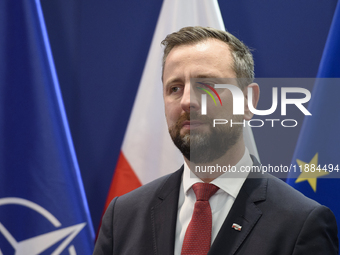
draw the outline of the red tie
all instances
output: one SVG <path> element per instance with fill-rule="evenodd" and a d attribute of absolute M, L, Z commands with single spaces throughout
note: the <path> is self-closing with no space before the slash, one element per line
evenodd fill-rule
<path fill-rule="evenodd" d="M 184 255 L 206 255 L 210 249 L 211 239 L 212 219 L 212 215 L 210 205 L 208 201 L 212 195 L 216 193 L 219 188 L 213 184 L 203 183 L 197 183 L 192 186 L 196 196 L 196 200 L 195 204 L 192 218 L 188 226 L 184 239 L 181 254 Z"/>

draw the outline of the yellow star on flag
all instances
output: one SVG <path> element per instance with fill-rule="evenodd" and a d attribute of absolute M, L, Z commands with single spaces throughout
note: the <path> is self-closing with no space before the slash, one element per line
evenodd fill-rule
<path fill-rule="evenodd" d="M 298 183 L 304 181 L 308 181 L 308 182 L 314 191 L 315 192 L 316 192 L 317 184 L 317 178 L 323 176 L 327 175 L 330 173 L 328 171 L 321 169 L 321 168 L 318 164 L 318 153 L 315 154 L 315 155 L 309 163 L 304 162 L 298 159 L 296 160 L 302 172 L 296 180 L 295 183 Z"/>

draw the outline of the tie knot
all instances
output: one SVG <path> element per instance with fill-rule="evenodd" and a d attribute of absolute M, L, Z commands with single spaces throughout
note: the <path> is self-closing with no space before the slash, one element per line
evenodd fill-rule
<path fill-rule="evenodd" d="M 197 183 L 193 185 L 192 188 L 196 196 L 196 200 L 199 201 L 207 201 L 209 200 L 211 196 L 215 194 L 219 188 L 216 186 L 212 184 L 204 183 Z"/>

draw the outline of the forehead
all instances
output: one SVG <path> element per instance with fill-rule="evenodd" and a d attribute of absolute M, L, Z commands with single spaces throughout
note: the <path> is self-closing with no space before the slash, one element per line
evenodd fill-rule
<path fill-rule="evenodd" d="M 216 39 L 210 39 L 193 44 L 180 45 L 173 48 L 168 55 L 165 62 L 163 76 L 163 82 L 165 83 L 174 76 L 186 76 L 192 78 L 205 76 L 204 75 L 209 73 L 209 77 L 212 76 L 223 78 L 231 78 L 235 76 L 233 69 L 233 59 L 229 47 L 226 43 Z"/>

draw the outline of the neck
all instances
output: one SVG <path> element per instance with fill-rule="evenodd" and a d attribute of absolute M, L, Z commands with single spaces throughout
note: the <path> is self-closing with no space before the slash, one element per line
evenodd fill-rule
<path fill-rule="evenodd" d="M 211 172 L 207 169 L 211 169 L 208 167 L 214 167 L 218 166 L 222 167 L 226 167 L 230 170 L 230 167 L 234 166 L 240 161 L 243 156 L 245 152 L 245 145 L 242 137 L 240 140 L 221 157 L 211 162 L 205 163 L 194 163 L 190 161 L 184 157 L 184 159 L 189 167 L 192 173 L 193 173 L 203 181 L 207 183 L 208 183 L 219 177 L 221 175 L 225 173 L 224 171 L 219 171 Z M 208 170 L 204 172 L 198 171 L 195 169 L 204 169 Z"/>

